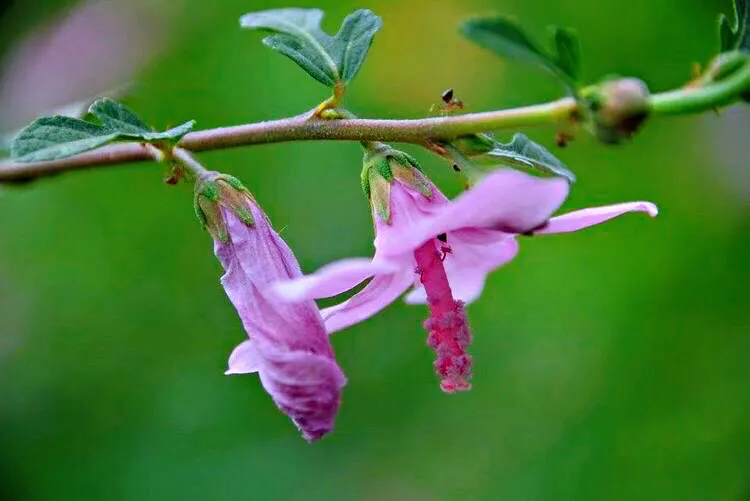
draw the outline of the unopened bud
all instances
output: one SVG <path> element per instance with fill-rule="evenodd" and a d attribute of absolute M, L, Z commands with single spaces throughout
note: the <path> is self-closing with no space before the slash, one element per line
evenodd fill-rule
<path fill-rule="evenodd" d="M 593 125 L 596 136 L 602 141 L 609 144 L 616 144 L 631 137 L 647 117 L 649 109 L 649 90 L 643 81 L 635 78 L 624 78 L 606 82 L 601 85 L 590 98 L 593 117 Z"/>

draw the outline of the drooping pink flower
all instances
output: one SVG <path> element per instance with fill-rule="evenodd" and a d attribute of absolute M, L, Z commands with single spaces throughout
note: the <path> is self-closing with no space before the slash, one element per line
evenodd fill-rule
<path fill-rule="evenodd" d="M 312 300 L 295 303 L 281 302 L 267 290 L 271 282 L 302 277 L 298 263 L 288 246 L 274 230 L 264 212 L 237 181 L 227 176 L 206 182 L 198 189 L 196 200 L 199 213 L 215 237 L 215 253 L 225 270 L 221 283 L 240 317 L 249 338 L 236 347 L 229 359 L 227 374 L 258 373 L 261 383 L 279 408 L 292 419 L 308 441 L 316 440 L 332 430 L 340 402 L 340 395 L 346 379 L 336 362 L 318 308 Z"/>
<path fill-rule="evenodd" d="M 568 195 L 568 182 L 560 178 L 543 179 L 512 170 L 497 170 L 451 202 L 418 171 L 412 172 L 430 187 L 427 191 L 415 189 L 413 183 L 404 183 L 397 177 L 390 180 L 388 194 L 389 211 L 376 210 L 377 204 L 373 202 L 373 215 L 376 233 L 374 257 L 345 259 L 323 267 L 311 275 L 275 284 L 274 291 L 289 302 L 329 297 L 345 292 L 372 276 L 371 281 L 357 294 L 337 305 L 321 310 L 329 334 L 367 319 L 384 308 L 413 286 L 406 299 L 410 303 L 427 303 L 432 313 L 425 326 L 430 333 L 428 342 L 437 352 L 436 369 L 441 379 L 441 387 L 447 392 L 469 389 L 470 359 L 464 351 L 470 340 L 463 305 L 479 298 L 488 273 L 512 260 L 518 251 L 517 234 L 545 234 L 570 232 L 603 222 L 628 212 L 641 211 L 656 216 L 657 208 L 649 202 L 636 202 L 586 209 L 551 218 Z M 386 211 L 389 219 L 381 217 Z"/>

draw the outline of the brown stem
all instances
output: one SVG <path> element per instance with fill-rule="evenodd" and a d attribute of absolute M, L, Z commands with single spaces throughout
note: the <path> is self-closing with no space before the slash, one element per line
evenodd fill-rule
<path fill-rule="evenodd" d="M 313 117 L 311 112 L 288 118 L 249 124 L 203 130 L 187 134 L 180 143 L 180 147 L 193 152 L 205 151 L 250 145 L 292 141 L 316 140 L 382 141 L 421 144 L 434 140 L 447 139 L 489 130 L 536 125 L 570 120 L 575 115 L 576 103 L 572 98 L 566 98 L 544 104 L 512 109 L 432 118 L 399 120 L 365 119 L 320 120 Z M 154 158 L 144 145 L 136 143 L 121 143 L 107 146 L 72 157 L 48 162 L 24 163 L 10 161 L 0 162 L 0 182 L 18 182 L 68 171 L 100 166 L 149 160 Z"/>

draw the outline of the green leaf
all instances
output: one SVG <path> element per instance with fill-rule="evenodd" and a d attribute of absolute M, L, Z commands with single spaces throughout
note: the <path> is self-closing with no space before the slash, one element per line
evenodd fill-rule
<path fill-rule="evenodd" d="M 560 161 L 555 156 L 542 146 L 532 141 L 525 135 L 521 133 L 517 133 L 513 137 L 510 143 L 504 144 L 505 143 L 496 142 L 494 147 L 486 154 L 489 158 L 496 159 L 504 164 L 515 167 L 526 167 L 536 169 L 546 173 L 564 177 L 571 182 L 575 182 L 575 175 Z"/>
<path fill-rule="evenodd" d="M 324 13 L 318 9 L 307 9 L 289 8 L 287 9 L 276 9 L 246 14 L 240 18 L 241 27 L 273 32 L 262 40 L 264 44 L 290 58 L 315 79 L 327 86 L 333 87 L 338 83 L 349 83 L 357 74 L 367 54 L 375 34 L 382 26 L 382 20 L 369 10 L 359 9 L 345 18 L 339 31 L 334 37 L 322 31 L 320 24 Z"/>
<path fill-rule="evenodd" d="M 11 145 L 11 154 L 15 160 L 23 162 L 45 161 L 69 157 L 104 145 L 115 140 L 125 140 L 149 142 L 167 141 L 176 143 L 193 128 L 195 121 L 190 121 L 163 132 L 155 132 L 133 112 L 122 104 L 108 98 L 96 100 L 89 108 L 89 116 L 100 123 L 59 115 L 40 118 L 25 128 L 16 136 Z"/>
<path fill-rule="evenodd" d="M 148 142 L 167 140 L 175 143 L 194 128 L 195 121 L 189 121 L 163 132 L 155 132 L 137 115 L 123 104 L 108 98 L 102 98 L 93 103 L 89 109 L 89 113 L 95 116 L 100 122 L 103 127 L 117 133 L 124 138 L 138 138 Z"/>
<path fill-rule="evenodd" d="M 734 0 L 734 22 L 732 23 L 727 16 L 722 14 L 719 18 L 719 28 L 721 51 L 726 52 L 733 50 L 741 50 L 746 52 L 750 52 L 750 0 Z"/>
<path fill-rule="evenodd" d="M 115 131 L 125 134 L 131 134 L 135 136 L 151 133 L 151 128 L 145 123 L 132 111 L 123 104 L 108 98 L 103 98 L 94 102 L 89 108 L 89 112 L 99 119 L 103 127 Z"/>
<path fill-rule="evenodd" d="M 572 30 L 556 28 L 553 32 L 553 39 L 555 50 L 554 54 L 549 53 L 530 39 L 513 20 L 503 17 L 490 17 L 467 20 L 461 27 L 462 34 L 477 44 L 496 53 L 502 57 L 506 57 L 544 68 L 558 77 L 571 92 L 575 93 L 580 71 L 580 51 L 577 38 Z"/>
<path fill-rule="evenodd" d="M 151 142 L 165 140 L 176 144 L 178 142 L 187 134 L 192 131 L 196 123 L 195 120 L 191 120 L 162 132 L 150 132 L 141 136 L 145 140 Z"/>
<path fill-rule="evenodd" d="M 554 27 L 552 33 L 552 37 L 555 49 L 556 61 L 561 70 L 575 82 L 580 81 L 581 73 L 581 60 L 580 43 L 575 31 L 565 28 Z"/>
<path fill-rule="evenodd" d="M 734 49 L 735 39 L 735 30 L 726 15 L 720 13 L 719 20 L 719 28 L 720 48 L 721 52 L 728 52 Z"/>
<path fill-rule="evenodd" d="M 114 140 L 119 134 L 107 128 L 79 119 L 57 115 L 59 116 L 43 117 L 38 119 L 20 132 L 11 145 L 11 152 L 14 159 L 23 162 L 45 161 L 68 157 L 96 148 Z"/>

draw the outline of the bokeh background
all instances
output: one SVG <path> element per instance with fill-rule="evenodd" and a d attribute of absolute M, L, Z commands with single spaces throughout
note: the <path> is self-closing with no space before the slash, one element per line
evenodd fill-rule
<path fill-rule="evenodd" d="M 474 390 L 450 396 L 439 392 L 421 324 L 426 311 L 397 303 L 375 318 L 332 337 L 340 361 L 349 379 L 335 432 L 317 444 L 306 444 L 253 377 L 223 377 L 228 352 L 246 336 L 218 282 L 220 272 L 209 237 L 193 218 L 191 187 L 163 185 L 161 166 L 141 164 L 73 173 L 0 192 L 0 500 L 411 500 L 750 500 L 750 314 L 746 290 L 750 275 L 750 157 L 748 108 L 735 107 L 720 114 L 651 121 L 631 144 L 607 148 L 583 134 L 558 155 L 580 177 L 565 208 L 643 199 L 660 204 L 657 220 L 634 214 L 580 233 L 523 240 L 519 258 L 492 276 L 481 300 L 470 307 L 475 365 Z M 280 1 L 104 0 L 95 12 L 117 12 L 77 21 L 62 40 L 50 38 L 82 4 L 52 0 L 26 0 L 4 5 L 0 24 L 0 49 L 5 58 L 0 88 L 0 112 L 7 125 L 49 108 L 129 84 L 123 99 L 159 128 L 195 118 L 201 128 L 274 118 L 307 110 L 326 97 L 326 89 L 260 43 L 261 35 L 238 29 L 238 17 L 245 12 L 288 5 Z M 586 75 L 591 81 L 613 72 L 641 77 L 656 91 L 681 86 L 691 75 L 692 63 L 707 61 L 718 47 L 715 16 L 732 8 L 729 0 L 652 1 L 374 0 L 365 5 L 333 0 L 299 1 L 296 6 L 325 8 L 329 32 L 354 8 L 371 7 L 386 23 L 346 101 L 353 112 L 372 117 L 423 117 L 448 86 L 474 111 L 521 105 L 557 98 L 561 89 L 542 72 L 500 60 L 461 39 L 455 27 L 467 15 L 496 12 L 512 15 L 539 38 L 550 24 L 576 27 L 583 43 Z M 370 254 L 372 234 L 368 208 L 359 189 L 360 152 L 357 144 L 316 142 L 262 146 L 200 155 L 208 167 L 237 175 L 250 187 L 309 271 L 340 257 Z M 446 192 L 456 194 L 461 185 L 445 163 L 409 147 Z M 525 131 L 553 149 L 554 128 Z"/>

